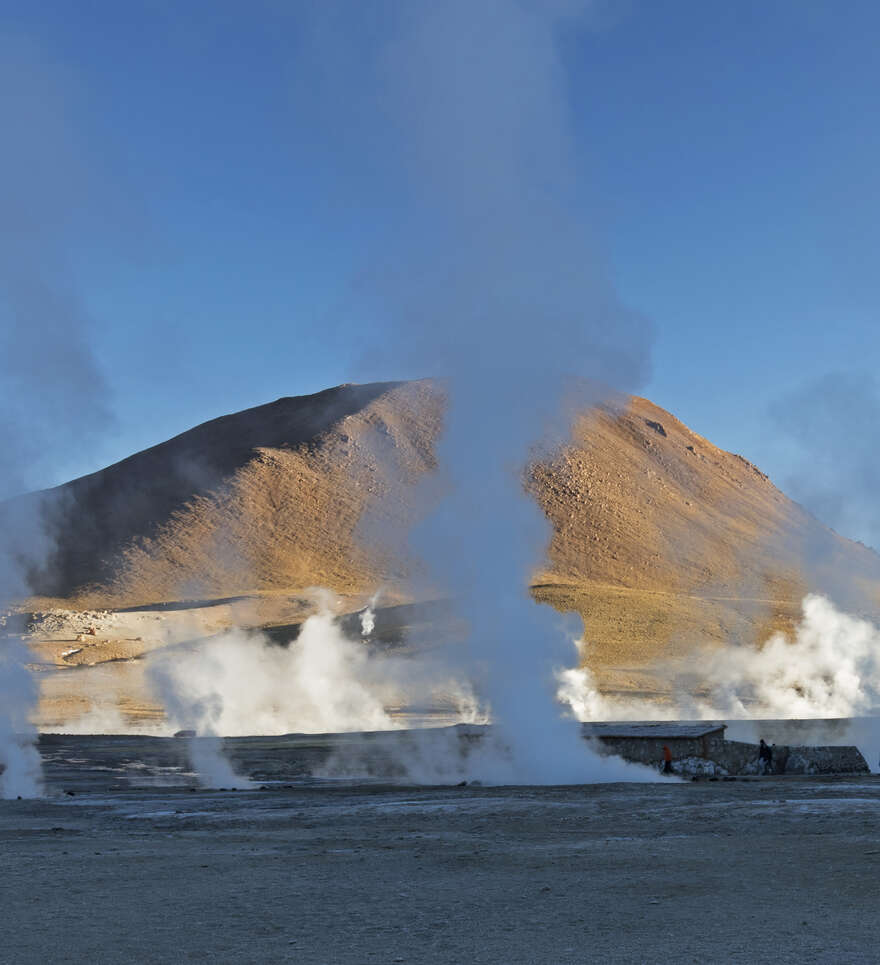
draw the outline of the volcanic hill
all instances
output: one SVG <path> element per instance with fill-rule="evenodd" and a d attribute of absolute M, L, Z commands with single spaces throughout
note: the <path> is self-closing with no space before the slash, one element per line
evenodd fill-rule
<path fill-rule="evenodd" d="M 268 599 L 322 585 L 349 599 L 362 598 L 382 585 L 391 599 L 406 600 L 419 565 L 401 550 L 407 525 L 422 512 L 429 487 L 417 485 L 435 469 L 434 445 L 443 428 L 444 395 L 436 383 L 423 382 L 339 386 L 311 396 L 288 398 L 213 420 L 102 470 L 54 489 L 8 502 L 2 511 L 17 514 L 39 508 L 55 545 L 47 563 L 31 563 L 31 589 L 44 606 L 131 608 L 251 596 Z M 806 590 L 825 589 L 833 573 L 845 574 L 851 598 L 863 612 L 875 613 L 880 580 L 880 556 L 832 532 L 774 487 L 767 477 L 742 457 L 724 452 L 645 399 L 626 397 L 585 413 L 576 420 L 571 443 L 548 460 L 529 466 L 524 482 L 553 525 L 546 561 L 537 560 L 532 592 L 537 600 L 583 615 L 591 665 L 606 691 L 656 692 L 655 661 L 687 653 L 691 645 L 758 644 L 772 629 L 792 626 Z"/>

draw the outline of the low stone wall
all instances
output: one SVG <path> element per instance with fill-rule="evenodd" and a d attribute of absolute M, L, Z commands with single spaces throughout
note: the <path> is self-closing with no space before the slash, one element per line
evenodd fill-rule
<path fill-rule="evenodd" d="M 737 775 L 752 773 L 761 773 L 759 761 L 759 745 L 738 741 L 730 741 L 723 739 L 715 738 L 709 740 L 708 757 L 722 767 L 728 774 Z M 753 764 L 755 769 L 751 770 Z"/>
<path fill-rule="evenodd" d="M 662 766 L 664 745 L 669 746 L 673 759 L 673 769 L 680 773 L 712 776 L 759 775 L 765 772 L 759 757 L 759 745 L 710 737 L 695 739 L 670 739 L 666 740 L 626 737 L 603 737 L 596 739 L 601 752 L 615 754 L 629 761 L 658 767 Z M 853 746 L 773 745 L 773 774 L 844 774 L 869 773 L 869 767 L 859 750 Z"/>
<path fill-rule="evenodd" d="M 711 738 L 676 738 L 662 739 L 635 737 L 599 737 L 590 739 L 598 743 L 599 752 L 615 754 L 629 761 L 649 765 L 662 763 L 664 756 L 664 745 L 668 746 L 674 760 L 692 757 L 708 757 Z"/>
<path fill-rule="evenodd" d="M 780 756 L 781 773 L 800 774 L 869 773 L 869 767 L 860 751 L 855 746 L 819 746 L 793 745 L 779 748 Z"/>

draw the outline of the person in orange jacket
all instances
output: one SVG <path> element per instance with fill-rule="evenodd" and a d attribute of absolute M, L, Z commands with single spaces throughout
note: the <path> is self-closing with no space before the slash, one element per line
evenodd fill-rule
<path fill-rule="evenodd" d="M 672 773 L 672 756 L 671 751 L 668 745 L 663 745 L 664 762 L 663 769 L 663 773 Z"/>

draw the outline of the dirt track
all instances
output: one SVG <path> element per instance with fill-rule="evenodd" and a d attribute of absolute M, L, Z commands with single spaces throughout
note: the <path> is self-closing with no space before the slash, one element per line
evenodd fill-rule
<path fill-rule="evenodd" d="M 780 779 L 724 783 L 585 786 L 576 788 L 384 787 L 303 783 L 264 791 L 226 792 L 135 785 L 164 779 L 131 765 L 126 778 L 60 761 L 51 768 L 50 800 L 0 802 L 5 920 L 3 962 L 419 962 L 442 963 L 707 962 L 874 962 L 880 933 L 876 902 L 880 852 L 880 781 L 875 777 L 856 780 Z"/>

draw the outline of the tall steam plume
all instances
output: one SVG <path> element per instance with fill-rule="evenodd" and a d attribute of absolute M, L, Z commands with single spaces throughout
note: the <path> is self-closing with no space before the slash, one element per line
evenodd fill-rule
<path fill-rule="evenodd" d="M 553 614 L 534 605 L 527 591 L 530 570 L 539 562 L 548 537 L 546 524 L 523 492 L 522 473 L 534 442 L 564 428 L 563 402 L 591 403 L 611 389 L 633 391 L 646 377 L 650 335 L 645 321 L 622 306 L 608 279 L 584 221 L 561 48 L 586 22 L 590 4 L 573 2 L 543 4 L 506 0 L 478 4 L 452 0 L 442 4 L 388 4 L 379 34 L 374 29 L 368 62 L 357 61 L 357 77 L 333 76 L 330 90 L 345 89 L 348 101 L 330 106 L 341 128 L 370 129 L 374 172 L 379 180 L 396 178 L 401 186 L 399 232 L 361 290 L 369 296 L 361 306 L 384 331 L 367 357 L 368 375 L 398 364 L 404 374 L 427 374 L 447 379 L 451 404 L 439 455 L 449 484 L 443 507 L 416 535 L 416 542 L 441 582 L 456 597 L 469 624 L 474 671 L 485 680 L 485 695 L 509 753 L 493 778 L 526 782 L 582 781 L 590 775 L 587 754 L 571 723 L 561 719 L 554 697 L 553 669 L 574 658 Z M 316 29 L 322 60 L 344 71 L 357 12 L 344 4 L 325 16 Z"/>
<path fill-rule="evenodd" d="M 65 235 L 74 233 L 79 210 L 87 196 L 64 95 L 65 79 L 36 48 L 24 41 L 7 38 L 0 42 L 0 125 L 5 135 L 0 160 L 0 402 L 4 416 L 0 424 L 0 500 L 47 480 L 41 478 L 107 422 L 104 382 L 89 349 L 87 320 L 65 270 Z M 30 715 L 38 694 L 27 670 L 28 650 L 0 628 L 0 790 L 5 797 L 36 794 L 39 787 L 39 762 Z M 0 610 L 27 592 L 26 567 L 43 565 L 49 546 L 39 512 L 23 517 L 19 504 L 0 505 Z"/>

